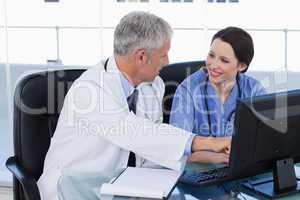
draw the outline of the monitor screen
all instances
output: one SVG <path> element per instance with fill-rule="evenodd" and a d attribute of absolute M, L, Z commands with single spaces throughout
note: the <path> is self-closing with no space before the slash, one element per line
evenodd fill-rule
<path fill-rule="evenodd" d="M 294 91 L 283 92 L 242 99 L 238 99 L 235 121 L 235 131 L 232 139 L 232 143 L 230 159 L 230 173 L 236 178 L 242 178 L 256 175 L 276 169 L 276 164 L 281 160 L 290 159 L 295 163 L 300 161 L 300 90 L 292 90 Z"/>

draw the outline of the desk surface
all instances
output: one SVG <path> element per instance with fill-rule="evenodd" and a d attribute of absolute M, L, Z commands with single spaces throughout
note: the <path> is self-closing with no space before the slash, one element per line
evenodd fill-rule
<path fill-rule="evenodd" d="M 58 185 L 58 191 L 59 199 L 62 200 L 72 199 L 75 200 L 96 200 L 100 199 L 100 188 L 102 183 L 107 182 L 119 172 L 113 172 L 101 173 L 93 172 L 85 173 L 71 172 L 69 171 L 68 173 L 63 175 L 60 179 Z M 238 193 L 241 191 L 236 188 L 233 190 L 238 191 L 234 193 L 231 189 L 233 184 L 237 183 L 231 183 L 217 186 L 199 187 L 191 186 L 178 183 L 168 199 L 184 200 L 207 199 L 234 199 L 233 196 L 234 194 L 238 195 L 239 199 L 255 200 L 256 198 L 247 195 L 243 193 Z M 190 165 L 186 168 L 189 170 L 196 171 L 201 171 L 212 167 L 212 165 L 201 165 L 201 167 L 198 165 Z M 293 200 L 300 199 L 300 194 L 281 198 L 283 200 Z M 130 199 L 128 198 L 120 197 L 116 197 L 112 199 Z"/>

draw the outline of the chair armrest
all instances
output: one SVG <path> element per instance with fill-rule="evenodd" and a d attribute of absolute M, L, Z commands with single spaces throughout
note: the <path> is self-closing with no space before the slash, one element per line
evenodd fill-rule
<path fill-rule="evenodd" d="M 9 157 L 6 162 L 6 167 L 11 171 L 14 176 L 19 182 L 22 186 L 26 199 L 35 200 L 41 200 L 40 195 L 36 181 L 33 177 L 27 174 L 26 173 L 23 167 L 21 167 L 18 163 L 16 158 L 14 157 Z"/>

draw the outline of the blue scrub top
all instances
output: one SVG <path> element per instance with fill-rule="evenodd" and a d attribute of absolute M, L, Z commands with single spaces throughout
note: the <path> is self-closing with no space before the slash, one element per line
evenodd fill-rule
<path fill-rule="evenodd" d="M 172 104 L 172 108 L 170 116 L 170 124 L 202 136 L 210 136 L 218 137 L 231 136 L 234 131 L 234 122 L 236 105 L 236 101 L 239 96 L 238 87 L 236 83 L 224 104 L 222 104 L 213 87 L 209 81 L 207 83 L 207 100 L 209 109 L 207 111 L 205 104 L 205 86 L 207 75 L 208 74 L 201 69 L 200 70 L 186 78 L 177 88 Z M 261 95 L 266 93 L 266 91 L 260 83 L 253 78 L 243 74 L 240 74 L 239 82 L 241 94 L 240 93 L 241 98 Z M 208 112 L 210 112 L 211 124 L 211 130 L 212 136 L 209 132 Z"/>

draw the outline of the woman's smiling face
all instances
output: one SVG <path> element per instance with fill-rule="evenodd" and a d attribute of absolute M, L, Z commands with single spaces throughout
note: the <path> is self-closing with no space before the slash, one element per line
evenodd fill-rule
<path fill-rule="evenodd" d="M 230 82 L 235 81 L 236 76 L 238 72 L 243 70 L 247 66 L 244 64 L 240 64 L 234 53 L 232 46 L 228 43 L 223 41 L 219 38 L 216 38 L 212 43 L 210 47 L 210 50 L 206 59 L 206 65 L 208 72 L 210 82 L 214 84 L 218 85 L 225 82 Z"/>

